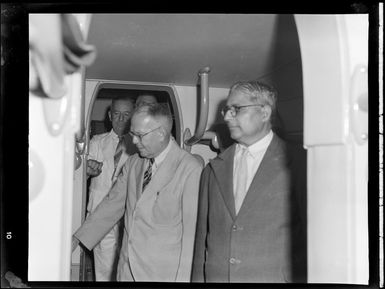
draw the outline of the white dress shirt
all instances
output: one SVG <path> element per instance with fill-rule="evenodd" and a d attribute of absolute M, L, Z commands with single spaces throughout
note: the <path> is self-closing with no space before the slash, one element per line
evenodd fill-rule
<path fill-rule="evenodd" d="M 88 206 L 88 211 L 93 211 L 109 191 L 113 182 L 111 178 L 114 172 L 115 167 L 114 164 L 114 156 L 116 148 L 119 142 L 119 138 L 117 134 L 112 130 L 109 132 L 105 133 L 94 136 L 90 141 L 89 148 L 89 152 L 88 159 L 92 159 L 99 162 L 103 162 L 102 172 L 97 176 L 91 179 L 90 190 L 90 198 Z"/>
<path fill-rule="evenodd" d="M 248 189 L 259 167 L 263 157 L 273 137 L 273 133 L 271 130 L 268 134 L 260 140 L 253 144 L 247 147 L 237 143 L 234 156 L 233 179 L 233 184 L 234 194 L 236 209 L 237 214 L 244 199 Z M 246 163 L 247 171 L 245 172 L 240 169 L 242 167 L 241 160 L 241 156 L 243 149 L 247 149 Z M 237 189 L 237 184 L 241 178 L 246 182 L 245 188 Z"/>

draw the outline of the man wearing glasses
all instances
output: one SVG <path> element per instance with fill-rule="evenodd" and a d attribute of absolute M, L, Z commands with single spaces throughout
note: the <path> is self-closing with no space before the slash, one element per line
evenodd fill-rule
<path fill-rule="evenodd" d="M 130 134 L 139 153 L 128 158 L 115 184 L 106 197 L 76 233 L 73 245 L 74 250 L 78 240 L 89 249 L 92 249 L 120 218 L 124 216 L 124 232 L 122 246 L 119 259 L 117 281 L 178 281 L 183 282 L 190 281 L 195 231 L 199 187 L 199 183 L 202 167 L 199 161 L 189 153 L 180 148 L 171 135 L 172 125 L 172 118 L 168 109 L 160 104 L 140 106 L 135 110 L 131 120 Z"/>
<path fill-rule="evenodd" d="M 276 106 L 276 93 L 274 89 L 258 81 L 238 82 L 231 87 L 222 115 L 230 131 L 231 137 L 236 142 L 207 165 L 202 174 L 201 186 L 199 199 L 196 237 L 193 264 L 192 282 L 260 282 L 267 283 L 305 281 L 303 267 L 306 262 L 303 243 L 305 239 L 303 231 L 299 200 L 292 190 L 295 184 L 292 180 L 293 171 L 286 152 L 284 143 L 272 130 L 271 120 Z"/>

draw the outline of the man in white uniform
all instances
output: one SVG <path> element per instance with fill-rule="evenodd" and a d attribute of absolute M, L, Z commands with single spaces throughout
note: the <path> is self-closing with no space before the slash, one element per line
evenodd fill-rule
<path fill-rule="evenodd" d="M 136 152 L 136 149 L 128 132 L 131 115 L 134 108 L 134 104 L 132 100 L 127 98 L 117 98 L 112 100 L 111 109 L 109 112 L 109 118 L 112 123 L 112 131 L 105 133 L 96 135 L 91 139 L 88 159 L 87 164 L 87 175 L 92 177 L 90 187 L 90 195 L 87 208 L 87 215 L 93 212 L 106 195 L 110 189 L 120 171 L 128 156 Z M 120 222 L 118 222 L 95 247 L 93 250 L 95 270 L 95 277 L 96 281 L 114 281 L 116 277 L 116 270 L 118 255 L 120 248 Z"/>

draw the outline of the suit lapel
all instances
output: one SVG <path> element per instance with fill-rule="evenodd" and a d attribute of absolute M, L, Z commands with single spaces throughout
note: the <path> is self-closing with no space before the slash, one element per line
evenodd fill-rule
<path fill-rule="evenodd" d="M 233 188 L 233 164 L 235 149 L 235 143 L 227 150 L 221 154 L 215 159 L 210 162 L 212 168 L 219 187 L 224 201 L 229 212 L 234 220 L 236 216 L 235 213 L 235 208 Z"/>
<path fill-rule="evenodd" d="M 150 194 L 158 192 L 166 185 L 170 182 L 175 175 L 176 168 L 178 167 L 177 163 L 179 160 L 181 150 L 177 144 L 173 140 L 171 146 L 171 147 L 165 158 L 147 186 L 142 194 Z M 143 169 L 142 176 L 143 178 L 144 171 Z"/>
<path fill-rule="evenodd" d="M 265 192 L 272 180 L 279 172 L 282 168 L 282 162 L 285 155 L 282 142 L 278 138 L 275 134 L 268 148 L 254 177 L 243 202 L 238 214 L 244 213 L 251 208 L 254 208 L 254 202 L 265 193 Z"/>
<path fill-rule="evenodd" d="M 137 203 L 140 198 L 142 193 L 142 188 L 144 172 L 145 172 L 146 168 L 147 161 L 143 158 L 139 158 L 139 159 L 136 165 L 135 166 L 136 168 L 134 174 L 135 174 L 136 188 L 136 193 Z"/>
<path fill-rule="evenodd" d="M 125 137 L 125 144 L 123 152 L 119 160 L 116 171 L 115 172 L 115 177 L 119 176 L 119 174 L 123 166 L 127 160 L 129 156 L 134 154 L 135 152 L 136 154 L 136 146 L 132 143 L 132 139 L 130 135 L 128 133 Z"/>

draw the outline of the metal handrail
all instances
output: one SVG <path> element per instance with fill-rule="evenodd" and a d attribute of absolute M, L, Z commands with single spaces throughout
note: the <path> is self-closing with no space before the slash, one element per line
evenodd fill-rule
<path fill-rule="evenodd" d="M 186 140 L 184 140 L 185 145 L 190 146 L 197 143 L 201 139 L 205 132 L 208 118 L 209 104 L 209 96 L 208 75 L 211 69 L 208 67 L 204 67 L 206 68 L 201 69 L 198 74 L 200 78 L 201 90 L 201 100 L 200 111 L 199 122 L 195 131 L 194 135 L 190 138 Z"/>

